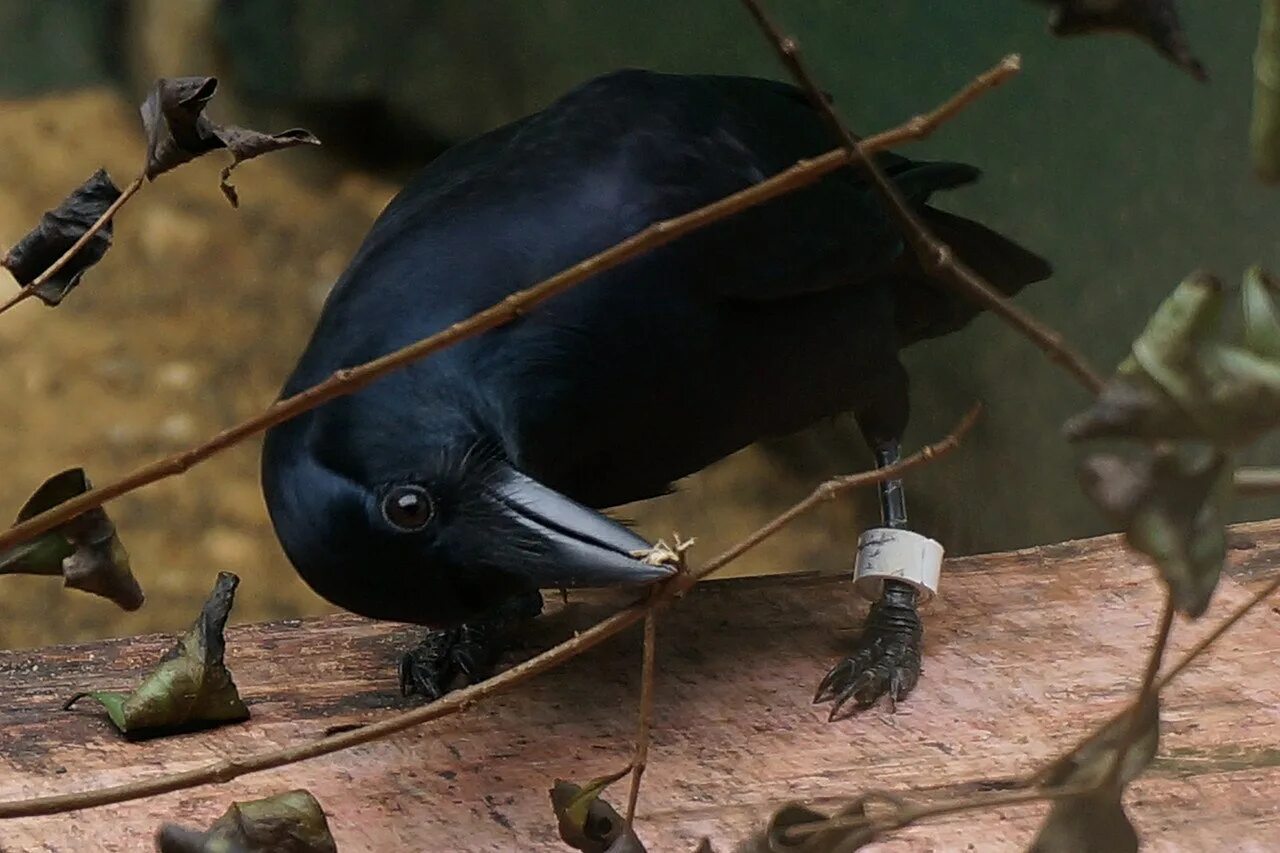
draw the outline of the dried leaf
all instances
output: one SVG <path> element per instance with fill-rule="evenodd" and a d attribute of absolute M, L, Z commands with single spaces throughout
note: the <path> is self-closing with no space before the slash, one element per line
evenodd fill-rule
<path fill-rule="evenodd" d="M 822 828 L 803 836 L 793 836 L 787 830 L 801 825 L 829 820 L 826 816 L 798 803 L 789 803 L 775 812 L 764 830 L 753 835 L 735 849 L 735 853 L 852 853 L 875 840 L 877 833 L 871 826 L 853 827 L 834 825 L 828 828 Z M 866 799 L 862 799 L 834 814 L 832 819 L 866 817 Z"/>
<path fill-rule="evenodd" d="M 131 570 L 128 555 L 104 509 L 97 507 L 84 513 L 29 542 L 20 544 L 0 552 L 0 574 L 62 575 L 66 586 L 108 598 L 126 611 L 138 610 L 145 597 Z M 89 490 L 91 485 L 82 468 L 72 468 L 51 477 L 32 496 L 18 513 L 17 521 L 21 522 Z"/>
<path fill-rule="evenodd" d="M 1105 32 L 1119 32 L 1135 35 L 1151 44 L 1160 54 L 1201 82 L 1207 81 L 1208 76 L 1204 67 L 1192 54 L 1174 0 L 1039 0 L 1043 4 L 1051 5 L 1050 30 L 1054 35 L 1067 36 Z"/>
<path fill-rule="evenodd" d="M 78 694 L 65 703 L 67 708 L 84 696 L 95 699 L 105 707 L 111 720 L 126 735 L 149 735 L 246 720 L 249 714 L 224 663 L 225 642 L 223 633 L 239 580 L 235 574 L 220 572 L 212 592 L 193 625 L 161 660 L 156 669 L 131 695 L 103 690 Z"/>
<path fill-rule="evenodd" d="M 1124 527 L 1128 545 L 1150 557 L 1158 566 L 1179 611 L 1194 618 L 1203 614 L 1217 585 L 1226 552 L 1227 507 L 1231 495 L 1232 469 L 1226 457 L 1218 451 L 1184 452 L 1166 451 L 1145 451 L 1134 460 L 1108 454 L 1091 455 L 1082 466 L 1081 475 L 1084 492 L 1117 523 Z"/>
<path fill-rule="evenodd" d="M 303 145 L 320 145 L 320 140 L 307 130 L 299 128 L 290 129 L 277 134 L 268 134 L 240 127 L 229 126 L 217 128 L 217 133 L 233 156 L 233 162 L 220 172 L 220 188 L 233 207 L 238 207 L 239 199 L 236 189 L 229 181 L 230 174 L 240 163 L 258 156 L 287 148 Z"/>
<path fill-rule="evenodd" d="M 204 833 L 171 825 L 162 826 L 157 836 L 157 847 L 160 853 L 336 853 L 337 848 L 328 826 L 326 815 L 317 800 L 306 790 L 298 789 L 264 799 L 246 802 L 236 802 Z"/>
<path fill-rule="evenodd" d="M 1090 794 L 1066 798 L 1056 801 L 1031 847 L 1029 853 L 1138 853 L 1140 840 L 1125 812 L 1121 801 L 1122 789 L 1110 786 Z"/>
<path fill-rule="evenodd" d="M 606 787 L 629 773 L 629 766 L 615 773 L 596 778 L 581 787 L 569 781 L 557 779 L 549 793 L 557 820 L 560 836 L 565 843 L 583 853 L 644 853 L 645 849 L 633 832 L 626 827 L 624 818 L 608 803 L 599 797 Z"/>
<path fill-rule="evenodd" d="M 156 848 L 159 853 L 254 853 L 247 848 L 233 840 L 224 838 L 208 838 L 205 832 L 171 824 L 166 824 L 161 826 L 156 835 Z"/>
<path fill-rule="evenodd" d="M 1159 749 L 1159 697 L 1152 696 L 1134 711 L 1123 715 L 1048 769 L 1040 781 L 1047 787 L 1092 787 L 1088 793 L 1056 800 L 1030 851 L 1038 853 L 1137 853 L 1138 837 L 1124 810 L 1121 800 L 1125 786 L 1145 770 Z M 1118 758 L 1120 762 L 1119 772 L 1111 780 L 1112 768 Z"/>
<path fill-rule="evenodd" d="M 1244 347 L 1225 342 L 1220 328 L 1224 294 L 1220 282 L 1201 272 L 1189 277 L 1160 305 L 1111 380 L 1090 408 L 1069 420 L 1064 431 L 1073 440 L 1100 438 L 1135 438 L 1147 440 L 1197 440 L 1225 446 L 1244 446 L 1280 424 L 1280 360 L 1273 352 L 1280 329 L 1267 327 L 1280 313 L 1267 314 L 1272 297 L 1259 270 L 1251 273 L 1245 288 L 1249 308 Z"/>
<path fill-rule="evenodd" d="M 1140 775 L 1153 760 L 1159 747 L 1160 716 L 1158 699 L 1152 697 L 1135 710 L 1122 715 L 1082 744 L 1074 751 L 1058 760 L 1042 774 L 1040 782 L 1044 787 L 1096 786 L 1105 780 L 1121 748 L 1129 739 L 1129 730 L 1136 715 L 1137 725 L 1136 735 L 1125 749 L 1120 769 L 1116 779 L 1118 784 L 1125 785 Z"/>
<path fill-rule="evenodd" d="M 25 286 L 36 279 L 75 244 L 121 195 L 120 189 L 114 184 L 105 170 L 100 169 L 61 202 L 57 208 L 44 213 L 37 227 L 26 235 L 0 259 L 0 264 L 9 270 L 19 285 Z M 52 277 L 35 289 L 34 294 L 48 305 L 55 306 L 78 284 L 87 270 L 102 259 L 112 242 L 112 223 L 108 222 Z"/>
<path fill-rule="evenodd" d="M 150 180 L 214 149 L 228 149 L 234 161 L 221 172 L 221 188 L 233 206 L 238 206 L 238 195 L 229 181 L 230 172 L 241 162 L 274 151 L 301 145 L 319 145 L 320 141 L 306 129 L 297 128 L 270 134 L 236 126 L 216 124 L 204 114 L 204 109 L 216 93 L 218 82 L 214 77 L 160 78 L 140 110 L 148 142 L 144 174 Z"/>

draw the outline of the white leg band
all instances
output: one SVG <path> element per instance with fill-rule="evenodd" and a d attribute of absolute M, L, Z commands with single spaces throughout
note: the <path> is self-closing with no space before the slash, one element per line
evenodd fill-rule
<path fill-rule="evenodd" d="M 921 602 L 930 600 L 938 591 L 944 548 L 940 543 L 920 534 L 905 529 L 873 528 L 865 531 L 859 538 L 854 578 L 855 588 L 865 598 L 876 601 L 880 596 L 884 578 L 907 582 L 916 588 Z"/>

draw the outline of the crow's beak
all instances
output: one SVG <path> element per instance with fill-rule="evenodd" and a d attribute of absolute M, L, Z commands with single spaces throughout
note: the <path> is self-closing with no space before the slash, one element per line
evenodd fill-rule
<path fill-rule="evenodd" d="M 649 584 L 671 575 L 676 570 L 670 565 L 651 565 L 636 556 L 634 552 L 647 552 L 652 546 L 624 526 L 572 500 L 513 469 L 507 469 L 491 486 L 495 498 L 528 535 L 536 537 L 545 555 L 532 579 L 542 588 L 607 587 Z"/>

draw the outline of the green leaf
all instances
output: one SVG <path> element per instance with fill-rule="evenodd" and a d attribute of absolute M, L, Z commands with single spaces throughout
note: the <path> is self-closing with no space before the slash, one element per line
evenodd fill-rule
<path fill-rule="evenodd" d="M 317 800 L 306 790 L 298 789 L 267 798 L 246 802 L 236 802 L 204 833 L 168 824 L 161 827 L 157 835 L 157 847 L 160 853 L 336 853 L 337 848 L 328 826 L 326 815 Z"/>
<path fill-rule="evenodd" d="M 1280 290 L 1280 283 L 1259 266 L 1253 266 L 1246 271 L 1242 293 L 1244 344 L 1249 351 L 1269 359 L 1280 360 L 1280 307 L 1275 303 Z"/>
<path fill-rule="evenodd" d="M 143 593 L 131 571 L 129 558 L 105 510 L 99 507 L 87 511 L 31 541 L 0 551 L 0 574 L 63 575 L 65 586 L 95 594 L 110 599 L 123 609 L 130 611 L 138 609 L 144 601 Z M 41 485 L 18 513 L 17 521 L 21 522 L 89 490 L 91 485 L 82 468 L 72 468 L 55 475 Z"/>
<path fill-rule="evenodd" d="M 633 832 L 626 827 L 624 818 L 608 803 L 600 798 L 600 794 L 610 785 L 628 774 L 632 769 L 628 766 L 617 772 L 593 779 L 583 786 L 558 778 L 550 792 L 553 810 L 557 819 L 560 836 L 565 843 L 583 853 L 644 853 L 645 849 Z"/>
<path fill-rule="evenodd" d="M 1198 451 L 1145 451 L 1132 460 L 1109 454 L 1094 455 L 1085 460 L 1080 473 L 1085 493 L 1114 521 L 1124 527 L 1127 545 L 1150 557 L 1159 568 L 1179 612 L 1194 618 L 1203 614 L 1218 583 L 1226 552 L 1226 526 L 1232 487 L 1232 467 L 1222 453 L 1202 449 Z"/>
<path fill-rule="evenodd" d="M 1115 374 L 1089 408 L 1068 421 L 1064 429 L 1070 439 L 1117 438 L 1202 441 L 1226 447 L 1246 445 L 1280 424 L 1280 332 L 1268 282 L 1260 271 L 1251 271 L 1244 288 L 1246 319 L 1244 346 L 1225 341 L 1220 324 L 1224 303 L 1221 283 L 1203 272 L 1190 276 L 1160 305 Z"/>
<path fill-rule="evenodd" d="M 81 698 L 90 697 L 103 704 L 116 728 L 128 735 L 148 735 L 245 720 L 249 714 L 224 663 L 225 643 L 223 633 L 239 580 L 234 574 L 223 572 L 218 575 L 213 591 L 193 625 L 161 660 L 156 669 L 138 688 L 128 695 L 104 690 L 77 694 L 66 703 L 67 709 Z"/>

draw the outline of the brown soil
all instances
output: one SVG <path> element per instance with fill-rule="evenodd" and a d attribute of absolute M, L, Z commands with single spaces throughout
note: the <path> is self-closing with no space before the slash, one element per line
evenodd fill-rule
<path fill-rule="evenodd" d="M 0 509 L 13 513 L 38 483 L 57 470 L 81 464 L 99 484 L 164 454 L 187 446 L 269 404 L 311 329 L 322 297 L 395 187 L 379 180 L 341 170 L 317 154 L 289 152 L 249 163 L 235 173 L 243 206 L 233 211 L 216 188 L 222 160 L 214 154 L 163 177 L 142 191 L 117 218 L 115 247 L 62 306 L 52 310 L 32 300 L 0 319 L 0 352 L 6 368 L 0 403 L 0 456 L 9 464 L 0 486 Z M 175 478 L 116 501 L 109 506 L 149 600 L 140 611 L 127 615 L 101 599 L 64 589 L 54 578 L 0 577 L 0 647 L 17 647 L 186 627 L 220 569 L 243 577 L 233 620 L 244 621 L 319 613 L 330 609 L 303 585 L 284 560 L 267 520 L 257 476 L 258 444 L 251 441 Z M 135 172 L 143 151 L 134 108 L 113 93 L 99 91 L 0 104 L 0 244 L 10 245 L 100 164 L 123 186 Z M 748 532 L 810 486 L 764 452 L 752 449 L 687 484 L 681 494 L 629 512 L 650 535 L 698 535 L 695 559 Z M 735 567 L 738 573 L 841 566 L 851 556 L 857 520 L 848 506 L 831 508 Z"/>

